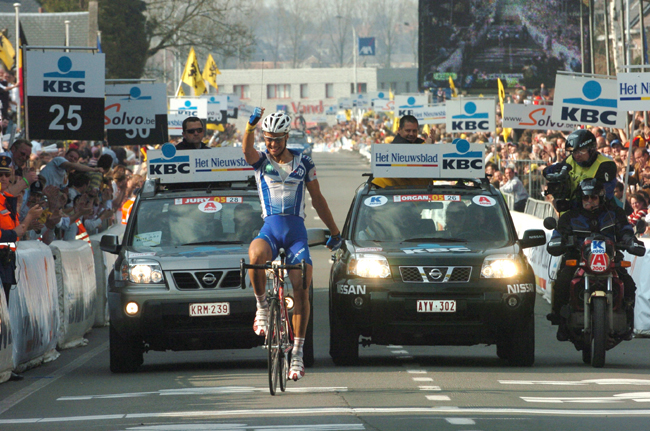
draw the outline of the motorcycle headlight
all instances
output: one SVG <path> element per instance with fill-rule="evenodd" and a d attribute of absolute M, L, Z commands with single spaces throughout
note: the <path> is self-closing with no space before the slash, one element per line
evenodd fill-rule
<path fill-rule="evenodd" d="M 481 270 L 481 278 L 511 278 L 521 273 L 521 265 L 518 259 L 513 255 L 495 255 L 489 256 L 484 260 Z"/>
<path fill-rule="evenodd" d="M 121 270 L 122 279 L 130 281 L 131 283 L 142 284 L 159 284 L 164 280 L 162 268 L 158 262 L 148 260 L 136 259 L 134 260 L 126 260 L 122 263 Z"/>
<path fill-rule="evenodd" d="M 387 260 L 384 256 L 369 254 L 353 254 L 348 266 L 348 272 L 349 274 L 364 278 L 387 278 L 391 276 L 390 268 Z"/>

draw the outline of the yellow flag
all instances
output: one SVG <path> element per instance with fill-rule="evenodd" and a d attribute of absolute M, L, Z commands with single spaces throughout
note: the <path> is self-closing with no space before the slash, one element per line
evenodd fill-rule
<path fill-rule="evenodd" d="M 191 48 L 186 65 L 181 78 L 182 81 L 192 87 L 194 90 L 195 95 L 200 95 L 205 94 L 207 90 L 205 86 L 197 60 L 195 52 L 193 48 Z"/>
<path fill-rule="evenodd" d="M 221 73 L 216 64 L 211 54 L 209 54 L 205 65 L 202 77 L 204 81 L 208 83 L 218 90 L 217 77 Z"/>
<path fill-rule="evenodd" d="M 422 127 L 422 132 L 423 136 L 425 133 L 427 136 L 431 134 L 430 128 L 429 124 L 424 124 L 423 129 Z"/>
<path fill-rule="evenodd" d="M 505 89 L 499 77 L 498 79 L 498 90 L 499 102 L 501 111 L 501 115 L 503 119 L 504 111 Z M 512 129 L 510 128 L 504 128 L 502 132 L 502 136 L 504 137 L 504 141 L 506 141 L 506 143 L 508 138 L 511 133 L 512 133 Z"/>
<path fill-rule="evenodd" d="M 4 64 L 7 70 L 11 70 L 14 65 L 15 52 L 14 48 L 6 36 L 2 34 L 0 37 L 0 59 Z"/>
<path fill-rule="evenodd" d="M 397 133 L 399 129 L 399 123 L 400 117 L 395 116 L 393 120 L 393 126 L 392 131 L 393 133 Z"/>
<path fill-rule="evenodd" d="M 393 101 L 394 99 L 394 93 L 392 89 L 392 88 L 393 87 L 389 88 L 389 100 Z"/>
<path fill-rule="evenodd" d="M 184 91 L 181 84 L 180 86 L 179 84 L 178 90 L 176 94 L 176 97 L 184 97 L 185 95 Z"/>
<path fill-rule="evenodd" d="M 454 82 L 451 76 L 449 76 L 449 82 L 450 88 L 452 91 L 452 97 L 457 97 L 458 94 L 457 93 L 456 86 L 455 88 Z"/>

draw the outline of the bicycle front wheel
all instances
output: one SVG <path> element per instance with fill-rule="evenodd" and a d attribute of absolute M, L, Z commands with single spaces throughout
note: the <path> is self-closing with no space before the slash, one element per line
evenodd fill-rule
<path fill-rule="evenodd" d="M 271 395 L 275 395 L 277 388 L 278 379 L 279 379 L 282 371 L 281 358 L 281 322 L 280 307 L 277 299 L 273 298 L 270 302 L 269 309 L 268 334 L 266 339 L 268 354 L 268 363 L 269 387 Z"/>

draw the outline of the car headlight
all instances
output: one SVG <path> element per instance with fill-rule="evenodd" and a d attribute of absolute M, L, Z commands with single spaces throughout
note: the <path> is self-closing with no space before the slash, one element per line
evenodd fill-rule
<path fill-rule="evenodd" d="M 157 284 L 163 282 L 163 272 L 159 263 L 155 261 L 136 259 L 134 260 L 124 261 L 121 266 L 121 274 L 123 280 L 127 280 L 133 283 L 142 284 Z"/>
<path fill-rule="evenodd" d="M 371 254 L 353 254 L 348 266 L 348 273 L 359 277 L 368 278 L 387 278 L 391 276 L 390 267 L 387 260 L 384 256 Z"/>
<path fill-rule="evenodd" d="M 521 266 L 519 260 L 513 255 L 493 255 L 485 258 L 481 270 L 481 278 L 511 278 L 521 273 Z"/>

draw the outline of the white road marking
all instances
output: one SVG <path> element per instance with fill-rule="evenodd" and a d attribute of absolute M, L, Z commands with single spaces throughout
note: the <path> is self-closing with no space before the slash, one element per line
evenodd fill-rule
<path fill-rule="evenodd" d="M 175 424 L 169 425 L 164 424 L 162 425 L 157 425 L 141 426 L 126 428 L 128 430 L 151 431 L 189 431 L 193 430 L 202 431 L 248 430 L 252 429 L 257 431 L 272 430 L 297 430 L 332 431 L 343 430 L 347 431 L 360 430 L 365 430 L 364 424 L 330 424 L 284 425 L 275 426 L 236 424 L 187 424 L 179 425 Z"/>
<path fill-rule="evenodd" d="M 650 392 L 637 392 L 635 393 L 629 393 L 617 394 L 610 397 L 519 397 L 526 402 L 549 403 L 619 403 L 631 400 L 635 402 L 650 402 Z"/>
<path fill-rule="evenodd" d="M 102 352 L 108 348 L 108 341 L 107 341 L 81 356 L 67 365 L 53 372 L 45 378 L 41 379 L 9 396 L 0 402 L 0 415 L 13 407 L 31 395 L 54 382 L 60 378 L 80 367 L 94 356 Z"/>
<path fill-rule="evenodd" d="M 450 401 L 450 397 L 445 395 L 427 395 L 426 398 L 431 401 Z"/>
<path fill-rule="evenodd" d="M 438 386 L 419 386 L 419 389 L 423 391 L 439 391 L 442 389 Z"/>
<path fill-rule="evenodd" d="M 392 350 L 391 352 L 394 354 L 408 354 L 408 351 L 406 350 Z"/>
<path fill-rule="evenodd" d="M 491 415 L 495 414 L 522 415 L 536 415 L 547 416 L 551 415 L 564 416 L 609 417 L 613 416 L 620 417 L 624 416 L 635 417 L 650 417 L 650 409 L 550 409 L 528 408 L 492 408 L 488 407 L 466 408 L 455 406 L 437 406 L 433 407 L 366 408 L 313 408 L 291 409 L 251 409 L 229 410 L 184 411 L 147 413 L 123 414 L 88 416 L 73 416 L 69 417 L 0 419 L 0 425 L 17 424 L 30 424 L 44 422 L 63 422 L 105 420 L 116 419 L 121 421 L 125 419 L 164 418 L 176 417 L 188 420 L 193 418 L 202 419 L 209 417 L 236 417 L 269 416 L 282 416 L 293 417 L 298 416 L 329 415 L 398 414 L 411 415 L 415 414 L 444 415 L 452 414 L 461 415 L 476 415 L 480 414 Z"/>
<path fill-rule="evenodd" d="M 432 382 L 433 380 L 432 378 L 428 377 L 413 377 L 412 379 L 417 382 Z"/>
<path fill-rule="evenodd" d="M 556 381 L 552 380 L 546 381 L 511 380 L 499 380 L 499 383 L 503 384 L 520 385 L 546 385 L 569 386 L 583 386 L 595 384 L 596 385 L 632 385 L 637 386 L 650 385 L 650 380 L 634 379 L 589 379 L 591 380 L 568 381 Z"/>
<path fill-rule="evenodd" d="M 424 370 L 407 370 L 407 373 L 412 374 L 425 374 L 428 372 Z"/>
<path fill-rule="evenodd" d="M 404 347 L 400 345 L 387 345 L 389 346 L 385 346 L 389 349 L 400 349 Z"/>
<path fill-rule="evenodd" d="M 129 393 L 94 395 L 60 397 L 56 401 L 77 401 L 97 399 L 131 398 L 142 397 L 151 395 L 170 396 L 192 395 L 196 396 L 241 393 L 267 392 L 268 388 L 225 386 L 227 387 L 202 387 L 162 390 L 151 392 Z M 293 388 L 289 387 L 285 391 L 296 393 L 316 393 L 339 392 L 346 392 L 348 387 L 299 387 Z"/>
<path fill-rule="evenodd" d="M 446 418 L 445 420 L 449 423 L 455 425 L 473 425 L 477 423 L 472 419 L 468 418 L 467 418 Z"/>

